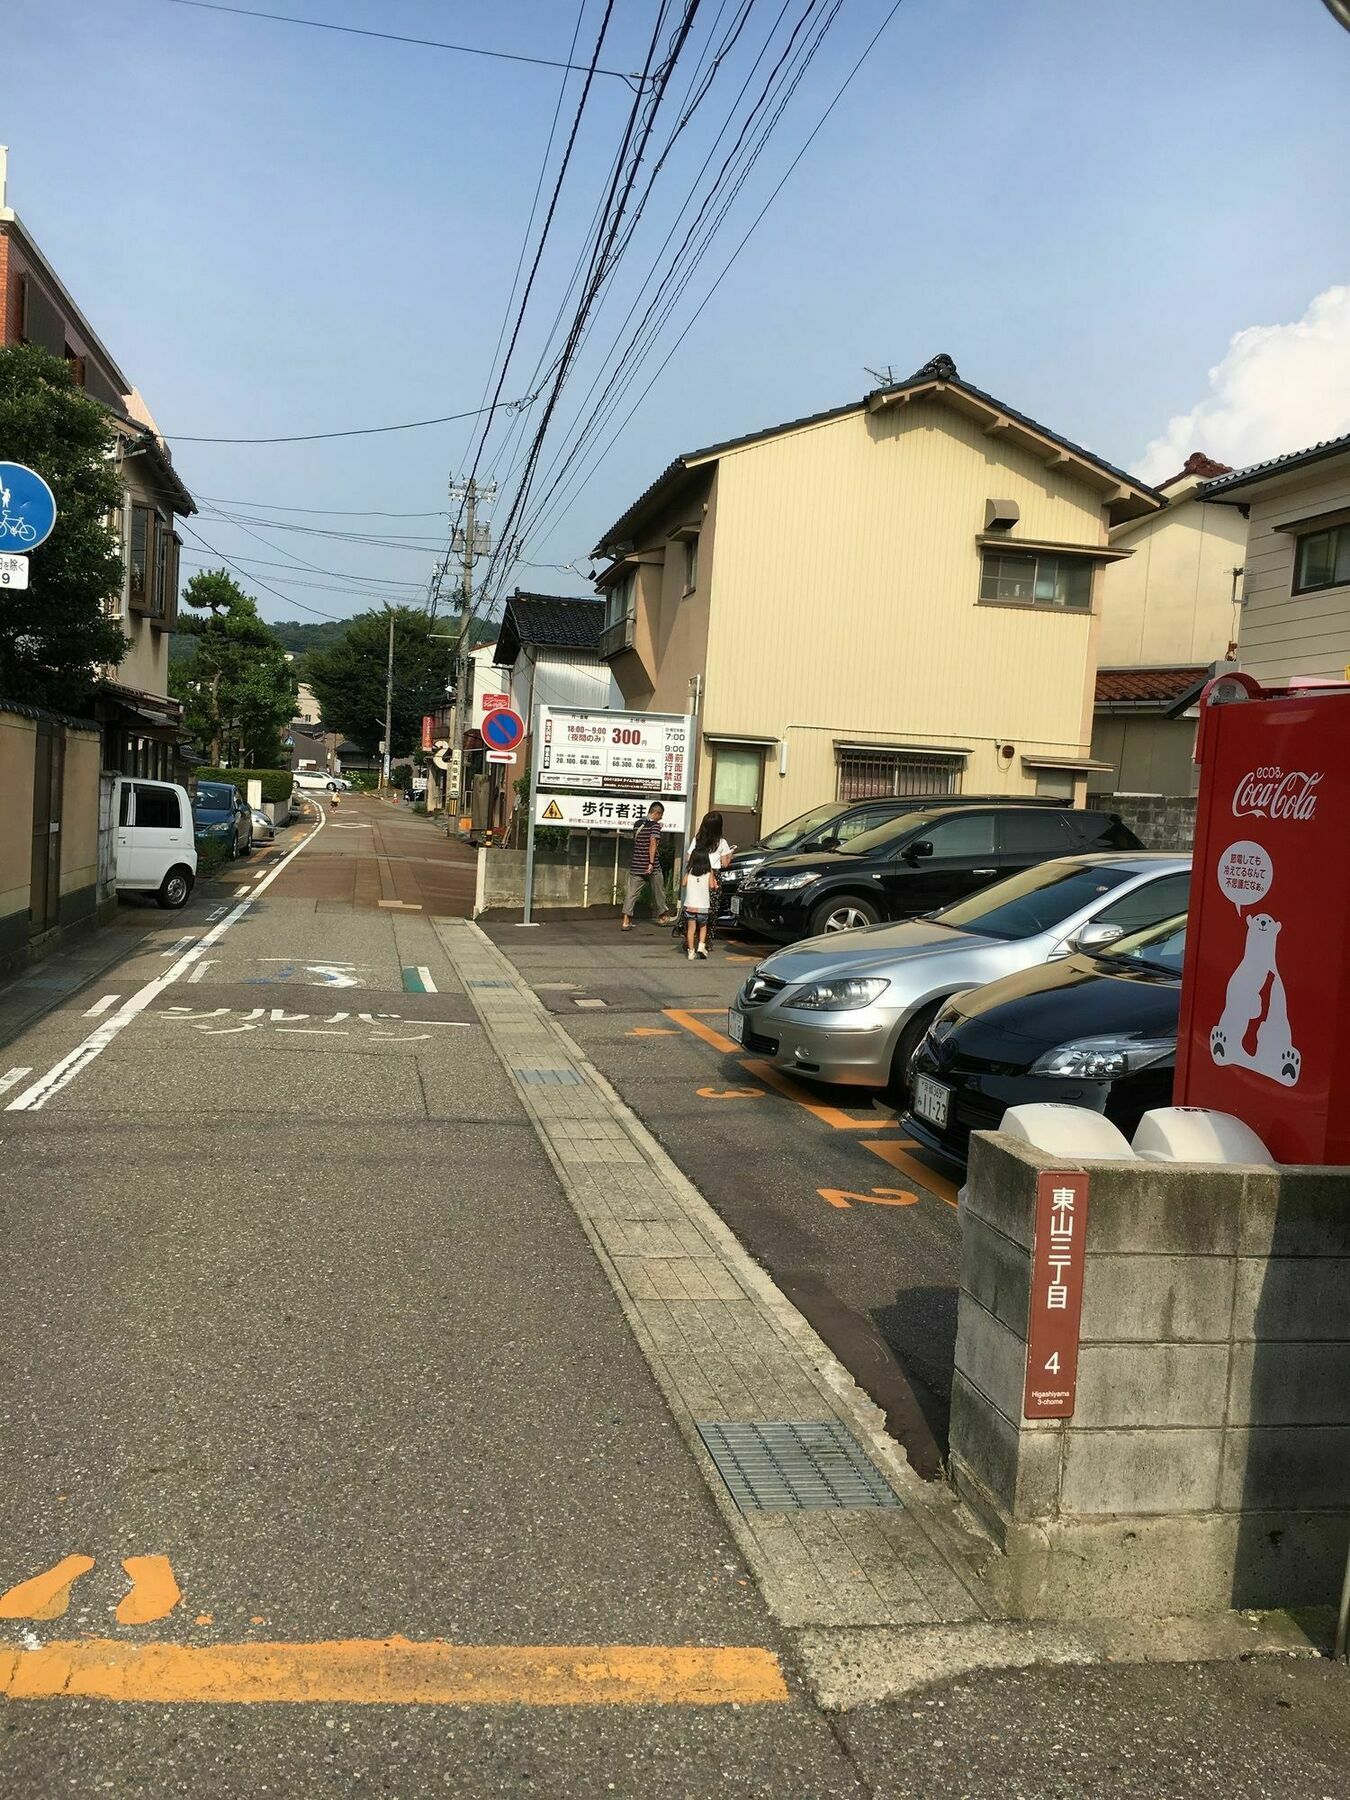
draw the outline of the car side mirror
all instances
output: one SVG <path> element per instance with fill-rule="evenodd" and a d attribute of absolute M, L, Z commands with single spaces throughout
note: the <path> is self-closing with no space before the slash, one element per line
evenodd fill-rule
<path fill-rule="evenodd" d="M 1074 948 L 1080 951 L 1089 952 L 1103 948 L 1124 936 L 1124 929 L 1120 926 L 1098 921 L 1090 921 L 1080 928 L 1073 940 Z"/>
<path fill-rule="evenodd" d="M 932 856 L 934 852 L 931 840 L 918 840 L 907 847 L 904 853 L 906 860 L 914 862 L 921 858 Z"/>

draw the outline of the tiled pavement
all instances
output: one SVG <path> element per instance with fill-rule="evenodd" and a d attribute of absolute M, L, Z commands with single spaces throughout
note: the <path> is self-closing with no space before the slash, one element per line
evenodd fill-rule
<path fill-rule="evenodd" d="M 777 1617 L 788 1627 L 823 1629 L 940 1625 L 994 1619 L 1000 1610 L 976 1571 L 990 1546 L 967 1525 L 942 1484 L 919 1481 L 884 1428 L 880 1414 L 802 1317 L 787 1301 L 488 938 L 468 921 L 436 920 L 435 928 L 597 1254 L 691 1450 Z M 857 1437 L 900 1501 L 893 1509 L 740 1512 L 697 1435 L 697 1421 L 839 1420 Z"/>

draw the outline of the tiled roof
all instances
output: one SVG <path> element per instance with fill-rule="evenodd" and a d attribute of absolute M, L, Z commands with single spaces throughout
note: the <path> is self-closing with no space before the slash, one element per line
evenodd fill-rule
<path fill-rule="evenodd" d="M 1165 705 L 1176 700 L 1205 679 L 1209 672 L 1207 666 L 1190 666 L 1177 668 L 1127 668 L 1099 669 L 1096 676 L 1095 699 L 1097 704 L 1126 703 Z"/>
<path fill-rule="evenodd" d="M 866 409 L 875 398 L 894 396 L 940 383 L 963 390 L 1013 420 L 1120 480 L 1124 484 L 1161 503 L 1164 497 L 1135 477 L 959 377 L 952 357 L 939 353 L 906 381 L 872 390 L 860 400 L 709 445 L 677 456 L 598 541 L 596 554 L 625 537 L 629 526 L 648 509 L 648 505 L 694 466 L 729 451 L 788 432 L 832 421 Z"/>
<path fill-rule="evenodd" d="M 1231 466 L 1213 459 L 1203 452 L 1192 452 L 1180 471 L 1166 480 L 1155 485 L 1162 491 L 1189 477 L 1215 478 L 1232 473 Z"/>
<path fill-rule="evenodd" d="M 1206 497 L 1223 493 L 1262 479 L 1269 475 L 1280 473 L 1339 454 L 1350 451 L 1350 432 L 1339 437 L 1322 441 L 1309 447 L 1257 463 L 1206 483 L 1200 491 Z"/>
<path fill-rule="evenodd" d="M 583 651 L 597 649 L 604 619 L 604 601 L 581 598 L 528 594 L 517 591 L 506 603 L 498 635 L 494 663 L 506 666 L 513 664 L 522 644 Z"/>

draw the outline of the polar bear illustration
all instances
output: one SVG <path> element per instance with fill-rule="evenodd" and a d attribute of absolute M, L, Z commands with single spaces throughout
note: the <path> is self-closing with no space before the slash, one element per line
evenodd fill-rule
<path fill-rule="evenodd" d="M 1275 961 L 1280 922 L 1264 912 L 1247 916 L 1243 956 L 1228 981 L 1222 1017 L 1211 1033 L 1211 1053 L 1215 1063 L 1243 1065 L 1290 1086 L 1297 1082 L 1301 1066 L 1301 1055 L 1292 1045 L 1285 989 Z M 1248 1053 L 1243 1042 L 1250 1026 L 1260 1016 L 1254 1053 Z M 1263 1018 L 1262 999 L 1268 981 L 1270 986 Z"/>

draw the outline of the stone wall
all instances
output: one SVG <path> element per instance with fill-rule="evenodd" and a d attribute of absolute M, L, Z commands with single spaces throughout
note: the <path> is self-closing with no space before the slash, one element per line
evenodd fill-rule
<path fill-rule="evenodd" d="M 1001 1136 L 977 1135 L 963 1207 L 962 1271 L 951 1427 L 951 1470 L 960 1494 L 980 1513 L 1004 1552 L 989 1572 L 1016 1614 L 1035 1618 L 1137 1613 L 1158 1616 L 1225 1609 L 1335 1602 L 1350 1534 L 1350 1170 L 1287 1167 L 1222 1168 L 1125 1162 L 1091 1164 L 1076 1410 L 1070 1420 L 1024 1420 L 1022 1410 L 1037 1173 L 1056 1164 Z"/>
<path fill-rule="evenodd" d="M 1192 795 L 1169 796 L 1145 794 L 1116 794 L 1095 797 L 1094 802 L 1107 810 L 1117 812 L 1148 849 L 1180 853 L 1190 851 L 1194 839 L 1196 800 Z"/>
<path fill-rule="evenodd" d="M 622 901 L 627 872 L 628 844 L 621 845 L 616 875 L 615 839 L 606 837 L 597 840 L 587 857 L 585 837 L 579 833 L 564 853 L 540 849 L 536 855 L 533 906 L 537 912 L 584 912 L 597 907 L 612 909 Z M 526 849 L 489 847 L 480 851 L 480 894 L 477 912 L 501 916 L 521 912 L 524 904 Z"/>

